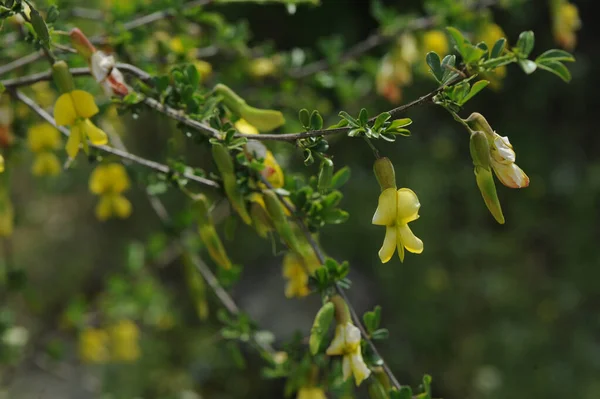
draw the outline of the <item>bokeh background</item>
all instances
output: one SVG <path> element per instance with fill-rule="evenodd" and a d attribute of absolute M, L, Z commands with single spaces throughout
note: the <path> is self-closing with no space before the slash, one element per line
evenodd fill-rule
<path fill-rule="evenodd" d="M 441 108 L 428 106 L 410 110 L 412 136 L 379 148 L 395 165 L 399 186 L 412 188 L 421 200 L 421 218 L 410 226 L 426 245 L 420 256 L 409 254 L 402 265 L 397 258 L 382 266 L 377 257 L 384 230 L 370 223 L 379 191 L 372 170 L 373 154 L 361 140 L 330 139 L 335 165 L 349 165 L 353 175 L 344 189 L 343 207 L 352 215 L 344 225 L 328 225 L 320 235 L 323 248 L 333 258 L 350 261 L 352 286 L 348 296 L 361 314 L 379 303 L 383 309 L 382 325 L 390 330 L 390 339 L 378 344 L 400 381 L 417 387 L 424 373 L 432 374 L 436 398 L 600 398 L 600 300 L 598 239 L 600 235 L 600 140 L 596 130 L 598 38 L 593 1 L 575 1 L 582 18 L 570 85 L 543 71 L 528 76 L 512 65 L 498 88 L 481 93 L 460 113 L 464 117 L 475 111 L 482 113 L 500 134 L 509 136 L 517 152 L 517 162 L 531 177 L 531 186 L 520 191 L 498 186 L 507 224 L 497 225 L 486 209 L 475 184 L 465 131 Z M 81 160 L 76 167 L 50 180 L 31 177 L 28 153 L 21 151 L 11 176 L 11 197 L 17 213 L 13 237 L 5 239 L 3 263 L 26 273 L 24 291 L 3 295 L 1 305 L 14 310 L 16 323 L 28 327 L 27 351 L 3 371 L 2 398 L 93 398 L 103 389 L 117 398 L 191 397 L 194 390 L 203 398 L 283 398 L 283 380 L 260 380 L 261 359 L 248 346 L 241 346 L 247 367 L 240 369 L 219 334 L 218 303 L 208 291 L 209 318 L 199 321 L 186 290 L 184 267 L 179 259 L 161 262 L 169 237 L 150 207 L 139 180 L 127 194 L 135 208 L 127 221 L 97 222 L 93 212 L 96 200 L 86 189 L 91 167 Z M 367 72 L 328 73 L 304 80 L 265 80 L 243 77 L 244 59 L 218 55 L 207 59 L 214 69 L 206 84 L 226 82 L 256 104 L 285 110 L 290 131 L 300 130 L 294 116 L 299 108 L 318 109 L 333 124 L 340 109 L 355 115 L 363 106 L 373 115 L 394 106 L 375 93 L 373 76 Z M 377 29 L 367 1 L 325 0 L 320 7 L 301 7 L 291 16 L 282 5 L 237 4 L 208 6 L 206 10 L 222 13 L 226 21 L 246 21 L 251 34 L 250 45 L 268 53 L 303 48 L 318 56 L 319 38 L 338 34 L 347 46 L 360 41 Z M 239 279 L 230 290 L 235 300 L 261 328 L 275 333 L 277 347 L 298 333 L 306 336 L 321 300 L 314 295 L 301 299 L 285 299 L 280 255 L 273 256 L 271 244 L 241 226 L 226 246 L 234 262 L 244 265 Z M 77 332 L 64 326 L 65 312 L 81 307 L 86 321 L 93 324 L 104 302 L 133 307 L 148 320 L 147 308 L 171 314 L 175 328 L 141 328 L 142 356 L 135 364 L 99 366 L 82 364 L 77 357 Z M 122 137 L 133 152 L 162 161 L 174 145 L 192 164 L 212 169 L 206 151 L 187 145 L 172 123 L 143 111 L 136 120 L 129 115 L 120 118 Z M 535 55 L 554 46 L 548 2 L 536 0 L 522 3 L 515 12 L 492 7 L 493 17 L 513 44 L 521 31 L 532 29 L 536 35 Z M 279 142 L 271 147 L 288 171 L 315 174 L 316 166 L 305 168 L 300 151 Z M 185 201 L 175 189 L 160 195 L 179 223 L 186 224 Z M 414 83 L 403 90 L 403 101 L 414 99 L 436 87 L 430 79 L 416 75 Z M 381 46 L 360 60 L 366 71 L 374 71 L 389 46 Z M 422 1 L 385 1 L 400 13 L 423 11 Z M 132 259 L 142 247 L 148 260 L 141 269 Z M 327 79 L 346 79 L 339 89 L 323 87 Z M 15 124 L 16 135 L 23 134 L 31 118 Z M 152 29 L 184 35 L 166 23 Z M 103 30 L 102 23 L 80 22 L 91 30 Z M 2 63 L 14 56 L 2 48 Z M 69 4 L 90 7 L 89 1 Z M 146 65 L 160 71 L 163 65 Z"/>

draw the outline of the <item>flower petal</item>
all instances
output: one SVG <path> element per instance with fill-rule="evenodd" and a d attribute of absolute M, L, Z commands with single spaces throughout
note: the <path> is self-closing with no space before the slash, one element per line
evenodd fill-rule
<path fill-rule="evenodd" d="M 379 197 L 377 210 L 374 215 L 372 220 L 372 224 L 377 225 L 383 225 L 388 226 L 394 224 L 396 220 L 397 208 L 397 197 L 395 188 L 388 188 L 381 193 Z"/>
<path fill-rule="evenodd" d="M 386 263 L 390 260 L 393 255 L 397 245 L 397 232 L 395 226 L 386 226 L 386 233 L 383 244 L 378 254 L 382 263 Z"/>
<path fill-rule="evenodd" d="M 344 355 L 343 358 L 342 362 L 343 380 L 346 381 L 351 377 L 352 373 L 352 366 L 351 359 L 349 355 Z"/>
<path fill-rule="evenodd" d="M 402 188 L 397 191 L 397 220 L 403 223 L 407 223 L 415 220 L 419 217 L 418 212 L 420 207 L 420 203 L 418 198 L 416 194 L 411 190 L 407 188 Z"/>
<path fill-rule="evenodd" d="M 85 91 L 81 90 L 74 90 L 69 94 L 71 95 L 74 107 L 78 116 L 82 118 L 89 118 L 98 113 L 99 110 L 94 100 L 93 96 L 89 93 Z"/>
<path fill-rule="evenodd" d="M 108 138 L 105 132 L 99 128 L 94 125 L 89 119 L 86 119 L 83 124 L 85 131 L 86 136 L 92 144 L 97 145 L 104 145 L 108 143 Z"/>
<path fill-rule="evenodd" d="M 66 151 L 70 158 L 74 159 L 78 154 L 81 141 L 81 129 L 79 123 L 72 126 L 68 140 L 66 146 Z"/>
<path fill-rule="evenodd" d="M 499 180 L 506 186 L 512 188 L 523 188 L 528 186 L 530 182 L 529 178 L 521 168 L 514 163 L 510 163 L 506 164 L 502 163 L 492 162 L 492 166 L 495 173 Z"/>
<path fill-rule="evenodd" d="M 354 375 L 356 386 L 358 386 L 367 378 L 368 378 L 371 373 L 370 369 L 368 368 L 363 359 L 361 352 L 359 347 L 358 350 L 349 356 L 353 375 Z M 348 356 L 344 357 L 347 358 Z"/>
<path fill-rule="evenodd" d="M 64 93 L 59 97 L 55 103 L 53 113 L 56 124 L 60 126 L 73 125 L 78 115 L 72 100 L 71 93 Z"/>
<path fill-rule="evenodd" d="M 516 159 L 516 155 L 508 138 L 509 137 L 501 136 L 495 133 L 494 138 L 494 146 L 497 152 L 497 157 L 499 157 L 498 161 L 503 161 L 514 162 Z"/>
<path fill-rule="evenodd" d="M 123 219 L 127 218 L 131 215 L 132 211 L 132 206 L 130 201 L 125 197 L 121 195 L 116 195 L 113 200 L 113 208 L 114 212 L 119 218 Z"/>
<path fill-rule="evenodd" d="M 354 325 L 348 321 L 345 326 L 345 338 L 347 349 L 351 351 L 355 350 L 360 344 L 361 340 L 361 333 L 359 329 Z"/>
<path fill-rule="evenodd" d="M 95 209 L 95 213 L 98 220 L 104 221 L 111 217 L 113 213 L 112 198 L 109 196 L 102 196 Z"/>
<path fill-rule="evenodd" d="M 326 354 L 330 356 L 335 355 L 343 355 L 345 348 L 345 330 L 343 325 L 337 325 L 336 328 L 334 337 L 332 341 L 326 351 Z"/>
<path fill-rule="evenodd" d="M 423 249 L 423 243 L 420 239 L 416 237 L 407 224 L 401 224 L 397 226 L 397 230 L 400 243 L 409 251 L 416 254 L 422 253 Z"/>

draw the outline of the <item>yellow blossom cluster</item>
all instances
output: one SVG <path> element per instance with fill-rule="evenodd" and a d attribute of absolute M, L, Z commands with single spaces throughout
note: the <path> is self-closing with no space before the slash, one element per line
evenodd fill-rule
<path fill-rule="evenodd" d="M 32 167 L 32 173 L 37 176 L 52 176 L 60 173 L 61 167 L 59 160 L 54 152 L 57 149 L 61 147 L 61 143 L 60 132 L 53 126 L 48 123 L 42 123 L 31 126 L 28 130 L 27 139 L 28 147 L 33 153 L 35 157 Z"/>
<path fill-rule="evenodd" d="M 101 197 L 95 211 L 98 219 L 104 221 L 112 217 L 117 217 L 123 219 L 129 217 L 132 211 L 132 206 L 128 199 L 121 194 L 130 187 L 130 180 L 123 165 L 117 163 L 103 164 L 96 167 L 90 176 L 89 185 L 90 191 Z"/>
<path fill-rule="evenodd" d="M 101 364 L 110 362 L 125 363 L 135 362 L 141 356 L 141 351 L 139 343 L 140 337 L 140 332 L 138 327 L 132 320 L 121 320 L 104 328 L 86 328 L 81 331 L 79 337 L 79 356 L 84 363 Z"/>

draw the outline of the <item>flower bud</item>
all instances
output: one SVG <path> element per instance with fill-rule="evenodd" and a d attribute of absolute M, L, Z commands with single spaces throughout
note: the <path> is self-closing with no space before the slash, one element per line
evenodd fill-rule
<path fill-rule="evenodd" d="M 285 120 L 281 112 L 273 110 L 260 109 L 249 106 L 246 101 L 225 85 L 221 84 L 217 84 L 214 89 L 214 92 L 220 95 L 223 99 L 224 104 L 235 114 L 239 115 L 249 123 L 254 126 L 260 131 L 268 132 L 284 124 Z"/>
<path fill-rule="evenodd" d="M 293 230 L 288 221 L 284 208 L 276 194 L 272 191 L 265 191 L 264 196 L 266 209 L 277 231 L 288 247 L 302 257 L 305 257 L 305 251 L 295 235 Z"/>
<path fill-rule="evenodd" d="M 487 170 L 490 170 L 490 150 L 489 143 L 484 133 L 480 131 L 475 131 L 471 133 L 470 142 L 470 151 L 473 162 L 475 166 L 478 166 Z"/>
<path fill-rule="evenodd" d="M 78 53 L 88 61 L 89 61 L 93 53 L 96 52 L 96 49 L 81 30 L 77 28 L 73 28 L 69 34 L 73 47 L 78 51 Z"/>
<path fill-rule="evenodd" d="M 250 208 L 250 214 L 255 229 L 258 235 L 263 238 L 266 238 L 268 233 L 274 228 L 268 214 L 262 205 L 258 202 L 252 201 Z"/>
<path fill-rule="evenodd" d="M 494 134 L 493 130 L 483 115 L 479 113 L 472 113 L 468 118 L 464 120 L 467 123 L 471 130 L 476 131 L 481 131 L 485 133 L 487 137 L 493 139 Z"/>
<path fill-rule="evenodd" d="M 344 325 L 352 321 L 348 307 L 348 306 L 342 297 L 338 295 L 336 295 L 330 298 L 330 302 L 334 304 L 335 308 L 335 313 L 336 323 L 339 325 Z"/>
<path fill-rule="evenodd" d="M 393 165 L 387 156 L 376 160 L 374 164 L 374 172 L 382 192 L 389 188 L 396 188 L 396 184 L 395 173 Z"/>
<path fill-rule="evenodd" d="M 331 301 L 322 306 L 316 315 L 311 331 L 309 342 L 310 351 L 313 356 L 317 354 L 323 341 L 327 336 L 328 331 L 335 314 L 335 306 Z"/>
<path fill-rule="evenodd" d="M 476 181 L 485 203 L 487 207 L 498 223 L 503 224 L 505 221 L 497 194 L 493 178 L 492 173 L 489 169 L 485 169 L 476 165 L 475 169 Z"/>
<path fill-rule="evenodd" d="M 63 93 L 67 93 L 73 91 L 75 86 L 74 85 L 73 79 L 67 64 L 63 61 L 58 61 L 53 64 L 52 71 L 53 78 L 59 89 Z"/>

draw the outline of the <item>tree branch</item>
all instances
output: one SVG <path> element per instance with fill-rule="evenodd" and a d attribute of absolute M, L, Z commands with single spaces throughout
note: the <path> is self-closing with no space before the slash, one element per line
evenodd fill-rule
<path fill-rule="evenodd" d="M 90 144 L 89 146 L 97 149 L 102 152 L 113 155 L 140 165 L 153 170 L 166 174 L 178 174 L 173 170 L 166 165 L 158 163 L 118 149 L 103 145 L 99 146 Z M 31 99 L 18 90 L 11 92 L 17 99 L 25 104 L 43 119 L 55 127 L 64 135 L 68 137 L 70 134 L 69 130 L 56 124 L 53 117 L 40 107 Z M 198 176 L 188 172 L 184 172 L 182 176 L 190 180 L 208 187 L 219 188 L 220 186 L 217 182 Z"/>

